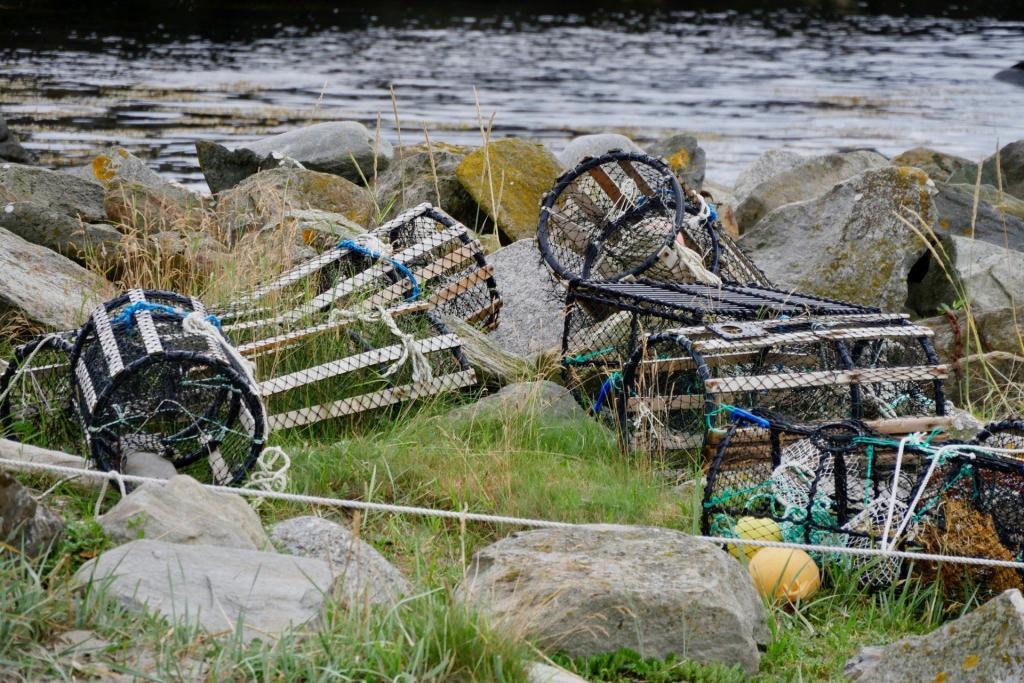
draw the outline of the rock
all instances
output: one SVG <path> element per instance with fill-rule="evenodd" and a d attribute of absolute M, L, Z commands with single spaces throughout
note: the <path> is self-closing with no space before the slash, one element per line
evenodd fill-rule
<path fill-rule="evenodd" d="M 301 627 L 318 618 L 331 596 L 333 577 L 327 563 L 318 560 L 236 548 L 178 544 L 152 540 L 137 540 L 107 551 L 82 566 L 72 578 L 79 585 L 93 584 L 129 609 L 140 610 L 145 607 L 174 622 L 182 621 L 199 625 L 211 633 L 234 632 L 241 620 L 241 639 L 273 638 L 289 627 Z"/>
<path fill-rule="evenodd" d="M 0 229 L 0 316 L 7 309 L 16 309 L 30 320 L 60 329 L 69 329 L 81 325 L 92 309 L 113 296 L 113 287 L 106 280 L 51 250 L 31 243 L 5 229 Z"/>
<path fill-rule="evenodd" d="M 221 194 L 218 199 L 216 213 L 220 228 L 232 238 L 263 225 L 286 212 L 295 209 L 316 209 L 340 213 L 359 224 L 367 224 L 373 211 L 373 198 L 369 191 L 335 175 L 293 168 L 278 168 L 261 172 L 246 179 L 235 187 Z"/>
<path fill-rule="evenodd" d="M 135 451 L 126 456 L 124 468 L 124 474 L 134 476 L 168 480 L 174 478 L 177 474 L 174 464 L 157 454 L 143 451 Z"/>
<path fill-rule="evenodd" d="M 502 298 L 501 324 L 487 336 L 506 351 L 524 357 L 554 349 L 560 349 L 564 315 L 563 310 L 564 294 L 555 283 L 543 263 L 535 239 L 517 241 L 490 254 L 486 259 L 493 267 Z"/>
<path fill-rule="evenodd" d="M 788 171 L 806 160 L 804 156 L 792 151 L 781 149 L 773 149 L 765 152 L 738 173 L 734 189 L 737 205 L 749 196 L 757 186 L 782 173 Z"/>
<path fill-rule="evenodd" d="M 426 202 L 443 209 L 457 220 L 471 226 L 476 225 L 483 220 L 475 202 L 456 177 L 456 169 L 469 152 L 468 148 L 452 145 L 434 143 L 428 149 L 426 145 L 407 146 L 396 150 L 395 161 L 378 177 L 375 187 L 378 206 L 393 206 L 387 216 L 391 218 L 405 210 Z"/>
<path fill-rule="evenodd" d="M 1000 174 L 996 172 L 996 154 L 988 158 L 981 164 L 981 184 L 1002 187 L 1004 191 L 1020 199 L 1024 199 L 1024 139 L 1007 144 L 998 151 Z M 949 177 L 948 182 L 953 183 L 977 184 L 978 164 L 971 164 L 963 166 Z"/>
<path fill-rule="evenodd" d="M 474 200 L 495 223 L 507 242 L 535 236 L 539 215 L 540 200 L 561 173 L 561 168 L 556 159 L 542 145 L 518 139 L 508 138 L 491 142 L 467 155 L 456 169 L 457 178 Z"/>
<path fill-rule="evenodd" d="M 512 628 L 550 651 L 560 651 L 574 657 L 585 657 L 629 647 L 644 657 L 663 658 L 673 654 L 703 663 L 739 664 L 750 675 L 758 670 L 759 646 L 767 643 L 769 637 L 764 606 L 743 566 L 718 547 L 676 531 L 657 528 L 597 525 L 518 532 L 476 553 L 455 596 L 473 606 L 499 628 Z"/>
<path fill-rule="evenodd" d="M 19 202 L 31 202 L 58 213 L 90 223 L 103 222 L 106 218 L 104 203 L 104 193 L 102 185 L 70 174 L 16 164 L 0 164 L 0 204 Z"/>
<path fill-rule="evenodd" d="M 1014 399 L 1008 394 L 1024 383 L 1024 354 L 1000 351 L 993 351 L 965 356 L 950 364 L 951 371 L 944 383 L 945 397 L 956 405 L 971 407 L 981 413 L 1004 412 Z"/>
<path fill-rule="evenodd" d="M 704 179 L 706 168 L 706 157 L 704 151 L 693 136 L 682 134 L 675 134 L 649 145 L 647 149 L 649 154 L 664 159 L 675 173 L 682 184 L 693 190 L 701 190 Z"/>
<path fill-rule="evenodd" d="M 789 169 L 775 174 L 755 186 L 738 206 L 736 210 L 737 221 L 741 233 L 749 231 L 766 215 L 774 209 L 790 203 L 807 201 L 830 191 L 835 185 L 851 178 L 869 169 L 885 166 L 888 162 L 884 156 L 872 151 L 859 151 L 834 153 L 806 159 Z"/>
<path fill-rule="evenodd" d="M 932 342 L 936 352 L 944 362 L 953 362 L 965 355 L 971 355 L 981 352 L 999 351 L 1017 354 L 1024 354 L 1018 325 L 1018 321 L 1024 321 L 1024 306 L 1020 306 L 1015 310 L 1007 307 L 986 310 L 972 308 L 971 313 L 977 336 L 981 344 L 980 348 L 969 328 L 967 311 L 961 310 L 951 311 L 952 322 L 948 315 L 940 315 L 918 321 L 918 324 L 927 326 L 935 332 Z"/>
<path fill-rule="evenodd" d="M 1006 245 L 1019 251 L 1024 251 L 1024 202 L 1008 194 L 1000 194 L 996 188 L 986 185 L 980 185 L 977 206 L 975 200 L 975 185 L 936 183 L 937 191 L 934 201 L 937 217 L 936 232 L 970 237 L 973 223 L 973 233 L 976 238 L 1000 246 Z"/>
<path fill-rule="evenodd" d="M 212 192 L 218 193 L 235 185 L 246 177 L 278 166 L 281 156 L 298 162 L 307 169 L 341 176 L 353 182 L 362 183 L 387 167 L 393 156 L 393 149 L 388 141 L 379 139 L 363 125 L 354 121 L 320 123 L 242 144 L 233 151 L 214 143 L 200 142 L 196 144 L 201 169 Z"/>
<path fill-rule="evenodd" d="M 571 420 L 585 417 L 585 413 L 568 389 L 551 381 L 542 380 L 515 383 L 510 384 L 472 404 L 453 409 L 445 416 L 448 421 L 460 421 L 487 418 L 498 418 L 510 415 L 531 413 L 552 420 Z"/>
<path fill-rule="evenodd" d="M 46 247 L 82 263 L 94 255 L 96 262 L 105 262 L 111 256 L 119 252 L 122 234 L 110 225 L 83 223 L 78 219 L 48 208 L 41 204 L 25 201 L 16 201 L 0 205 L 0 228 L 5 229 L 34 244 Z"/>
<path fill-rule="evenodd" d="M 82 171 L 83 177 L 106 185 L 116 181 L 138 185 L 167 196 L 182 204 L 199 201 L 199 196 L 177 183 L 168 181 L 155 171 L 151 169 L 145 161 L 121 147 L 115 146 L 96 155 Z"/>
<path fill-rule="evenodd" d="M 0 160 L 26 164 L 30 163 L 33 159 L 32 155 L 20 144 L 16 136 L 9 129 L 2 115 L 0 115 Z"/>
<path fill-rule="evenodd" d="M 98 520 L 113 541 L 121 543 L 143 538 L 170 543 L 212 546 L 255 550 L 269 548 L 269 542 L 257 515 L 240 496 L 211 492 L 189 476 L 180 475 L 172 477 L 167 484 L 145 483 L 121 500 Z"/>
<path fill-rule="evenodd" d="M 153 187 L 117 178 L 106 183 L 105 206 L 109 220 L 120 225 L 125 232 L 132 230 L 148 234 L 170 230 L 196 229 L 200 227 L 205 216 L 203 200 L 198 195 L 182 194 L 172 189 Z"/>
<path fill-rule="evenodd" d="M 918 168 L 927 173 L 932 180 L 937 182 L 945 182 L 955 172 L 964 166 L 972 164 L 970 160 L 954 155 L 941 152 L 925 147 L 915 147 L 892 158 L 891 164 L 895 166 L 910 166 Z"/>
<path fill-rule="evenodd" d="M 847 662 L 846 674 L 851 680 L 867 682 L 941 681 L 945 683 L 973 683 L 977 681 L 1011 681 L 1024 679 L 1024 598 L 1018 590 L 1011 588 L 966 615 L 947 623 L 928 634 L 906 637 L 886 646 L 865 648 Z"/>
<path fill-rule="evenodd" d="M 534 662 L 527 665 L 527 683 L 587 683 L 586 680 L 562 668 L 537 662 Z"/>
<path fill-rule="evenodd" d="M 572 169 L 584 159 L 590 157 L 597 157 L 612 151 L 643 153 L 643 150 L 625 135 L 610 133 L 601 133 L 574 137 L 556 157 L 564 170 Z"/>
<path fill-rule="evenodd" d="M 808 201 L 793 203 L 774 209 L 759 222 L 756 228 L 743 236 L 740 244 L 773 282 L 784 288 L 882 308 L 889 311 L 901 311 L 908 305 L 908 274 L 925 249 L 920 237 L 898 220 L 898 215 L 908 216 L 906 209 L 912 210 L 930 225 L 935 220 L 931 201 L 934 185 L 924 172 L 914 168 L 882 166 L 862 173 L 836 186 L 824 195 Z M 772 180 L 758 187 L 762 188 L 776 181 Z"/>
<path fill-rule="evenodd" d="M 963 295 L 970 301 L 972 309 L 983 311 L 1013 306 L 1024 291 L 1024 253 L 970 238 L 946 234 L 940 238 L 942 249 L 949 261 L 944 269 L 927 250 L 921 247 L 921 255 L 909 275 L 907 304 L 910 310 L 921 316 L 936 315 L 944 306 L 953 307 Z"/>
<path fill-rule="evenodd" d="M 315 558 L 327 562 L 335 576 L 339 577 L 339 589 L 347 605 L 378 604 L 396 603 L 402 596 L 411 594 L 412 586 L 399 570 L 392 565 L 370 545 L 362 541 L 341 525 L 319 517 L 305 516 L 289 519 L 275 524 L 271 529 L 270 538 L 279 547 L 291 554 Z"/>
<path fill-rule="evenodd" d="M 56 514 L 35 500 L 28 490 L 10 475 L 0 472 L 0 543 L 6 544 L 22 552 L 29 557 L 36 557 L 47 550 L 59 539 L 65 528 L 63 520 Z"/>
<path fill-rule="evenodd" d="M 1024 61 L 1021 61 L 1009 68 L 1001 70 L 995 74 L 994 78 L 1003 82 L 1024 86 Z"/>
<path fill-rule="evenodd" d="M 739 204 L 733 188 L 705 179 L 700 193 L 711 203 L 717 214 L 722 227 L 727 234 L 734 238 L 739 236 L 738 228 L 735 217 L 735 207 Z"/>
<path fill-rule="evenodd" d="M 196 271 L 208 275 L 216 273 L 226 266 L 229 261 L 233 260 L 237 257 L 226 251 L 224 245 L 208 234 L 199 232 L 188 232 L 163 231 L 146 236 L 145 241 L 141 246 L 160 262 L 173 268 L 182 273 Z"/>

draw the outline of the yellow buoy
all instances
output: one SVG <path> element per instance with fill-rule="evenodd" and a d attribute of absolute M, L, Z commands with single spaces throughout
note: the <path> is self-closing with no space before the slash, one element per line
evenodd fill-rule
<path fill-rule="evenodd" d="M 806 599 L 815 593 L 820 585 L 820 572 L 813 559 L 805 552 L 801 550 L 780 548 L 763 548 L 755 553 L 747 566 L 758 592 L 764 597 L 784 598 L 790 602 Z"/>
<path fill-rule="evenodd" d="M 749 516 L 743 516 L 737 522 L 733 531 L 737 537 L 744 539 L 770 541 L 782 541 L 781 530 L 777 522 L 769 518 L 761 518 Z M 729 552 L 738 559 L 750 560 L 761 547 L 746 545 L 740 546 L 733 544 L 727 546 Z"/>

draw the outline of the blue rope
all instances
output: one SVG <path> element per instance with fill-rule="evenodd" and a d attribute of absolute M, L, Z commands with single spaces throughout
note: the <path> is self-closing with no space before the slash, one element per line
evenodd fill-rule
<path fill-rule="evenodd" d="M 709 220 L 714 222 L 718 221 L 718 216 L 714 205 L 709 201 L 705 200 L 707 205 L 709 209 Z"/>
<path fill-rule="evenodd" d="M 417 299 L 421 292 L 420 288 L 413 274 L 410 269 L 400 262 L 389 257 L 385 257 L 380 253 L 366 247 L 351 240 L 342 240 L 337 244 L 337 248 L 342 249 L 346 249 L 363 255 L 375 260 L 384 258 L 403 276 L 410 281 L 412 287 L 412 291 L 410 295 L 406 297 L 406 301 L 413 301 Z"/>
<path fill-rule="evenodd" d="M 613 388 L 617 388 L 617 386 L 621 381 L 621 375 L 619 372 L 615 372 L 603 382 L 593 407 L 593 411 L 595 415 L 600 412 L 600 410 L 609 392 Z"/>
<path fill-rule="evenodd" d="M 181 318 L 186 317 L 190 312 L 164 304 L 157 304 L 145 301 L 141 301 L 133 303 L 121 310 L 111 321 L 112 325 L 124 326 L 129 331 L 134 325 L 134 318 L 137 313 L 144 311 L 163 313 Z M 220 330 L 221 322 L 217 316 L 210 314 L 205 318 Z"/>

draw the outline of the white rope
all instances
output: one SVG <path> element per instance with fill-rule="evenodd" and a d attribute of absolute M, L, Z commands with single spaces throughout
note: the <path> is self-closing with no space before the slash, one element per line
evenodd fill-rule
<path fill-rule="evenodd" d="M 367 313 L 355 311 L 348 309 L 336 309 L 331 312 L 330 320 L 356 321 L 370 323 L 383 322 L 387 329 L 402 343 L 402 352 L 399 358 L 382 374 L 386 377 L 390 376 L 397 372 L 403 365 L 411 360 L 412 364 L 412 380 L 417 383 L 428 382 L 433 379 L 433 372 L 425 353 L 421 351 L 414 334 L 405 332 L 400 329 L 390 311 L 378 304 L 373 312 Z"/>
<path fill-rule="evenodd" d="M 894 514 L 899 491 L 899 476 L 901 472 L 902 462 L 905 447 L 908 442 L 919 438 L 919 434 L 912 434 L 901 438 L 897 451 L 892 483 L 890 489 L 890 497 L 887 515 L 881 539 L 881 547 L 884 549 L 891 549 L 888 536 Z"/>
<path fill-rule="evenodd" d="M 255 471 L 251 472 L 245 484 L 246 488 L 250 489 L 281 493 L 286 489 L 288 482 L 287 474 L 291 464 L 291 459 L 281 447 L 273 446 L 264 449 L 257 459 Z M 253 508 L 258 509 L 264 498 L 255 498 L 249 502 Z"/>
<path fill-rule="evenodd" d="M 358 501 L 272 491 L 202 484 L 206 489 L 216 492 L 256 498 L 280 500 L 295 503 L 401 514 L 410 514 L 451 519 L 462 522 L 472 521 L 538 528 L 576 528 L 584 525 L 546 520 L 435 509 L 420 507 Z M 980 566 L 990 566 L 1024 570 L 1024 562 L 974 557 L 911 552 L 886 549 L 844 547 L 698 535 L 688 535 L 692 538 L 721 545 L 744 545 L 799 550 L 829 554 L 906 559 Z M 85 470 L 64 466 L 0 458 L 0 466 L 23 471 L 44 471 L 75 477 L 85 477 L 108 480 L 115 479 L 121 486 L 125 483 L 153 483 L 160 486 L 168 484 L 166 480 L 94 470 Z M 1024 450 L 1017 450 L 1012 453 L 1024 454 Z"/>
<path fill-rule="evenodd" d="M 242 369 L 254 389 L 257 385 L 255 374 L 255 364 L 244 357 L 234 345 L 225 338 L 217 326 L 212 323 L 204 313 L 195 310 L 184 317 L 182 323 L 183 330 L 186 334 L 207 336 L 213 339 L 238 365 Z"/>

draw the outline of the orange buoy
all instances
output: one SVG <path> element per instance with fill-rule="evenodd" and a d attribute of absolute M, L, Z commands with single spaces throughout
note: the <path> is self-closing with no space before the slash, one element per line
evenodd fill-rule
<path fill-rule="evenodd" d="M 785 599 L 791 603 L 808 598 L 816 592 L 820 586 L 820 572 L 814 561 L 806 552 L 797 549 L 779 548 L 762 548 L 755 553 L 748 564 L 748 569 L 758 591 L 762 596 L 777 599 Z"/>

